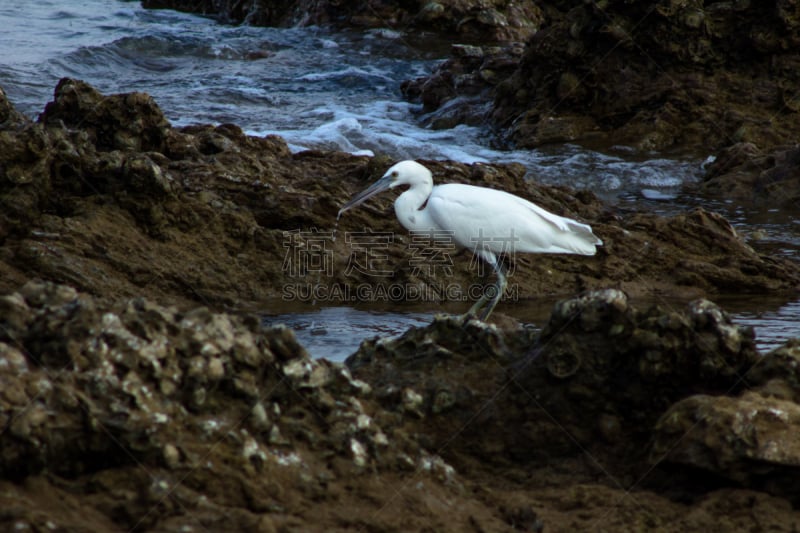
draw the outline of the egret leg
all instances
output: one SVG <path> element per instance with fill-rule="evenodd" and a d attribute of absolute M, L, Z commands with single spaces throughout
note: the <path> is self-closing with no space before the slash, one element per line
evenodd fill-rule
<path fill-rule="evenodd" d="M 493 265 L 497 274 L 496 290 L 496 294 L 487 307 L 482 311 L 480 318 L 482 321 L 486 321 L 503 295 L 507 286 L 507 280 L 502 267 L 496 259 Z"/>
<path fill-rule="evenodd" d="M 479 300 L 474 303 L 467 313 L 467 315 L 475 316 L 484 321 L 487 319 L 501 298 L 505 291 L 507 284 L 505 273 L 501 264 L 493 253 L 485 251 L 476 252 L 489 264 L 493 267 L 497 275 L 497 281 L 495 285 L 496 293 L 493 298 L 489 294 L 484 293 Z M 490 299 L 489 305 L 479 314 L 481 310 Z"/>

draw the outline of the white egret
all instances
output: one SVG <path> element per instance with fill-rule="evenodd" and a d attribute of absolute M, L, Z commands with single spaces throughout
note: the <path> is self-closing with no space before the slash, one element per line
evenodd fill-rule
<path fill-rule="evenodd" d="M 493 268 L 497 275 L 496 293 L 478 318 L 486 320 L 504 293 L 507 283 L 506 274 L 496 254 L 518 252 L 594 255 L 602 241 L 594 235 L 590 226 L 552 213 L 524 199 L 504 191 L 463 184 L 447 184 L 434 186 L 431 172 L 424 166 L 412 160 L 396 163 L 375 183 L 354 197 L 339 211 L 338 216 L 382 191 L 402 185 L 410 186 L 394 202 L 395 213 L 400 223 L 409 231 L 436 231 L 447 232 L 458 246 L 469 249 Z M 468 312 L 475 316 L 491 297 L 486 291 Z"/>

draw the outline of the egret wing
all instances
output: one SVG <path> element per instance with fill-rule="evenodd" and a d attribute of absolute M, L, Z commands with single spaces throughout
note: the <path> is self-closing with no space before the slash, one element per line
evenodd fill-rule
<path fill-rule="evenodd" d="M 434 187 L 428 200 L 427 209 L 438 226 L 452 233 L 455 243 L 470 249 L 485 249 L 497 253 L 504 253 L 516 251 L 546 253 L 575 253 L 593 256 L 595 252 L 595 245 L 603 243 L 592 233 L 590 226 L 553 214 L 526 200 L 503 191 L 460 184 L 447 184 Z"/>

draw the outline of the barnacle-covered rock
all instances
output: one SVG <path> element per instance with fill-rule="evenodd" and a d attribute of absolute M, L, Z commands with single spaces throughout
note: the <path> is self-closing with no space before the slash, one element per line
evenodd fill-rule
<path fill-rule="evenodd" d="M 0 388 L 0 478 L 22 480 L 33 478 L 46 470 L 49 475 L 106 479 L 113 491 L 130 490 L 119 504 L 129 510 L 110 519 L 118 527 L 141 527 L 141 507 L 152 507 L 168 495 L 193 501 L 221 501 L 238 508 L 278 509 L 296 503 L 296 494 L 324 496 L 326 485 L 340 476 L 347 480 L 368 472 L 393 471 L 407 461 L 431 482 L 458 486 L 455 470 L 381 415 L 369 398 L 372 388 L 339 364 L 311 359 L 287 327 L 265 327 L 257 317 L 222 314 L 202 307 L 183 312 L 139 298 L 108 305 L 67 286 L 33 280 L 15 292 L 0 297 Z M 174 519 L 178 508 L 166 507 L 145 520 L 151 525 Z M 235 522 L 243 527 L 251 523 L 246 515 Z M 131 490 L 141 482 L 143 491 Z"/>
<path fill-rule="evenodd" d="M 796 494 L 799 487 L 797 477 L 800 472 L 800 449 L 796 437 L 800 423 L 800 339 L 792 339 L 765 355 L 746 373 L 741 374 L 740 379 L 748 384 L 748 389 L 739 396 L 720 396 L 694 395 L 677 402 L 664 413 L 655 428 L 652 458 L 711 472 L 743 484 L 778 493 Z"/>
<path fill-rule="evenodd" d="M 62 123 L 69 127 L 79 127 L 88 133 L 90 138 L 100 151 L 118 150 L 127 151 L 163 151 L 166 138 L 166 133 L 170 126 L 160 109 L 149 95 L 142 93 L 132 93 L 105 97 L 90 85 L 82 81 L 63 78 L 56 87 L 54 100 L 47 105 L 39 121 L 47 125 Z"/>
<path fill-rule="evenodd" d="M 771 491 L 795 494 L 800 487 L 798 476 L 800 472 L 800 447 L 796 437 L 800 427 L 800 405 L 792 401 L 765 397 L 756 392 L 748 392 L 739 397 L 692 396 L 677 403 L 664 414 L 655 429 L 655 439 L 652 450 L 652 457 L 712 472 L 750 486 L 765 488 L 764 479 L 769 480 L 766 488 Z"/>
<path fill-rule="evenodd" d="M 655 306 L 643 311 L 631 305 L 624 292 L 614 289 L 590 292 L 558 303 L 530 355 L 532 368 L 541 363 L 552 377 L 563 381 L 555 396 L 547 399 L 546 404 L 557 406 L 558 411 L 579 401 L 588 424 L 594 425 L 596 416 L 610 415 L 651 425 L 676 399 L 693 392 L 730 392 L 743 386 L 738 377 L 758 361 L 752 328 L 737 325 L 716 305 L 706 300 L 693 301 L 682 311 Z M 541 388 L 541 374 L 531 371 L 528 376 L 520 378 L 521 383 Z M 603 400 L 596 398 L 586 403 L 586 398 L 597 396 Z"/>
<path fill-rule="evenodd" d="M 536 462 L 576 446 L 593 446 L 599 439 L 619 446 L 643 449 L 658 418 L 675 402 L 694 393 L 733 393 L 745 387 L 740 379 L 758 360 L 752 329 L 734 324 L 723 310 L 707 300 L 696 300 L 682 309 L 666 309 L 655 305 L 643 310 L 632 304 L 622 290 L 610 289 L 590 292 L 556 303 L 549 321 L 539 335 L 524 328 L 502 329 L 463 317 L 439 316 L 427 327 L 412 328 L 400 337 L 366 340 L 347 363 L 357 377 L 374 385 L 376 399 L 391 411 L 420 422 L 435 445 L 458 449 L 469 448 L 469 453 L 491 463 L 509 456 Z M 454 431 L 461 436 L 456 443 L 448 440 Z"/>
<path fill-rule="evenodd" d="M 458 408 L 465 408 L 476 393 L 474 387 L 493 386 L 491 379 L 480 385 L 480 376 L 488 377 L 483 366 L 489 361 L 497 368 L 502 368 L 512 362 L 514 353 L 524 350 L 530 340 L 528 331 L 521 329 L 513 334 L 470 317 L 437 315 L 429 326 L 412 328 L 402 335 L 394 338 L 375 338 L 364 341 L 359 350 L 345 362 L 355 375 L 378 389 L 376 395 L 388 406 L 421 417 L 428 413 L 438 414 Z M 418 372 L 423 368 L 430 369 L 419 376 Z"/>
<path fill-rule="evenodd" d="M 535 146 L 559 140 L 546 130 L 548 122 L 554 117 L 575 141 L 604 138 L 608 144 L 627 144 L 643 151 L 698 145 L 718 149 L 736 142 L 752 142 L 765 149 L 794 141 L 800 128 L 797 113 L 785 112 L 792 107 L 794 91 L 784 89 L 797 85 L 797 52 L 796 9 L 787 21 L 782 0 L 762 2 L 624 2 L 620 1 L 572 3 L 570 8 L 557 13 L 531 38 L 515 72 L 500 85 L 495 93 L 492 116 L 498 124 L 510 127 L 510 136 L 517 145 Z M 574 73 L 581 86 L 564 87 L 562 74 L 566 71 Z"/>
<path fill-rule="evenodd" d="M 22 114 L 17 111 L 9 100 L 5 91 L 0 87 L 0 131 L 7 129 L 17 128 L 29 124 L 29 120 Z"/>
<path fill-rule="evenodd" d="M 235 433 L 236 456 L 260 470 L 269 460 L 271 446 L 293 447 L 302 441 L 352 459 L 357 468 L 380 464 L 391 441 L 388 432 L 367 413 L 361 400 L 371 389 L 335 363 L 312 360 L 286 327 L 263 327 L 258 319 L 217 313 L 201 307 L 184 313 L 138 298 L 107 307 L 69 287 L 48 282 L 33 281 L 0 299 L 5 327 L 0 329 L 0 418 L 9 429 L 0 435 L 0 475 L 27 476 L 46 468 L 60 474 L 76 475 L 112 465 L 120 466 L 154 457 L 174 471 L 193 457 L 192 449 L 200 442 Z M 399 450 L 417 454 L 403 443 Z"/>

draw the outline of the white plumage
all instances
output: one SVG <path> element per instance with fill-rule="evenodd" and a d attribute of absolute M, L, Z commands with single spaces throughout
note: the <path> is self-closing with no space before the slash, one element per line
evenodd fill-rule
<path fill-rule="evenodd" d="M 431 171 L 415 161 L 402 161 L 391 167 L 382 178 L 356 196 L 339 211 L 339 217 L 345 211 L 360 204 L 380 192 L 402 185 L 410 185 L 394 202 L 396 216 L 402 225 L 410 231 L 448 231 L 457 245 L 471 250 L 494 268 L 498 276 L 497 294 L 479 317 L 485 320 L 492 311 L 502 295 L 506 285 L 505 274 L 496 254 L 520 252 L 594 255 L 602 241 L 593 234 L 590 226 L 549 212 L 522 198 L 503 191 L 463 184 L 448 184 L 433 186 Z M 490 297 L 484 295 L 468 312 L 476 314 Z"/>

